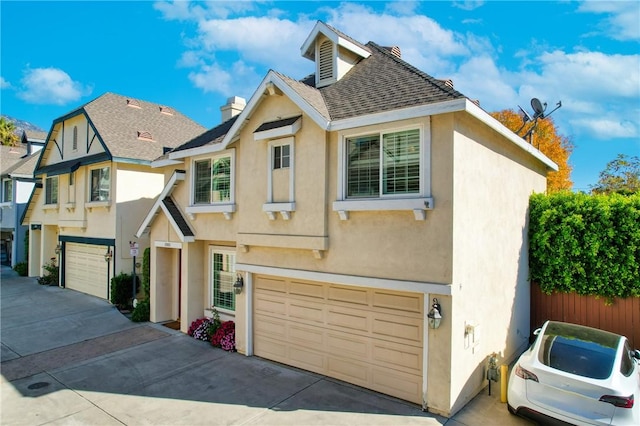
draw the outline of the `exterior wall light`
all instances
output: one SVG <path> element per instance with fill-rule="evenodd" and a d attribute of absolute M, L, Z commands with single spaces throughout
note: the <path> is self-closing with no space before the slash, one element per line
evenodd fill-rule
<path fill-rule="evenodd" d="M 58 255 L 62 252 L 62 244 L 60 243 L 59 242 L 55 248 L 55 254 Z"/>
<path fill-rule="evenodd" d="M 241 274 L 237 274 L 237 278 L 236 281 L 233 286 L 234 287 L 234 291 L 236 295 L 241 294 L 242 290 L 244 286 L 244 282 L 243 278 Z"/>
<path fill-rule="evenodd" d="M 106 262 L 110 262 L 112 260 L 113 254 L 111 250 L 109 249 L 107 249 L 107 251 L 104 256 L 104 258 Z"/>
<path fill-rule="evenodd" d="M 439 328 L 442 320 L 441 310 L 441 306 L 436 298 L 434 297 L 432 307 L 428 314 L 427 314 L 429 326 L 430 328 L 435 329 Z"/>

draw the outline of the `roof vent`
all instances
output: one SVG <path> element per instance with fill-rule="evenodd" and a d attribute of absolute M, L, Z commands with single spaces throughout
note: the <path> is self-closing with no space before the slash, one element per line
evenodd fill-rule
<path fill-rule="evenodd" d="M 168 107 L 164 106 L 160 106 L 159 109 L 160 109 L 160 113 L 167 115 L 173 115 L 173 111 Z"/>
<path fill-rule="evenodd" d="M 153 139 L 151 133 L 147 131 L 138 131 L 137 133 L 137 137 L 139 140 L 143 140 L 152 141 Z"/>
<path fill-rule="evenodd" d="M 454 88 L 454 84 L 452 80 L 450 79 L 441 79 L 437 81 L 439 81 L 443 83 L 448 87 L 452 89 Z"/>
<path fill-rule="evenodd" d="M 127 99 L 127 106 L 140 109 L 141 108 L 140 104 L 137 100 L 131 99 Z"/>
<path fill-rule="evenodd" d="M 401 48 L 400 50 L 399 46 L 393 46 L 391 47 L 386 47 L 386 49 L 390 51 L 390 53 L 397 57 L 397 58 L 401 58 Z"/>

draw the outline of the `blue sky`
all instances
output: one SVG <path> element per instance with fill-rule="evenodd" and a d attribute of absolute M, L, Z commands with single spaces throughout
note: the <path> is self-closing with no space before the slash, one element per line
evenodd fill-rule
<path fill-rule="evenodd" d="M 53 120 L 108 91 L 173 107 L 209 129 L 220 122 L 220 108 L 231 95 L 249 99 L 269 68 L 299 79 L 313 72 L 313 63 L 300 55 L 300 48 L 317 20 L 324 21 L 364 44 L 370 40 L 385 46 L 399 45 L 404 59 L 435 78 L 452 78 L 456 89 L 472 99 L 477 99 L 488 112 L 523 107 L 531 113 L 530 99 L 536 97 L 549 104 L 548 112 L 561 100 L 563 106 L 551 115 L 560 134 L 571 139 L 575 148 L 570 160 L 575 190 L 586 190 L 598 181 L 598 174 L 619 154 L 640 155 L 640 3 L 636 1 L 427 1 L 364 2 L 292 1 L 178 2 L 152 1 L 48 1 L 42 2 L 1 0 L 0 5 L 1 32 L 0 85 L 1 113 L 49 129 Z"/>

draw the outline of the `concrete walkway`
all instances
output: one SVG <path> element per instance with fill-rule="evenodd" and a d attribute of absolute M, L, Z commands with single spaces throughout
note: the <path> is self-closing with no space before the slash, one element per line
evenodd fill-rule
<path fill-rule="evenodd" d="M 2 266 L 0 304 L 1 334 L 0 425 L 255 425 L 527 425 L 527 421 L 510 415 L 495 391 L 489 397 L 486 389 L 451 419 L 422 412 L 419 406 L 312 373 L 257 358 L 227 352 L 160 325 L 132 322 L 106 301 L 70 290 L 38 285 L 35 279 L 19 277 L 10 268 Z"/>

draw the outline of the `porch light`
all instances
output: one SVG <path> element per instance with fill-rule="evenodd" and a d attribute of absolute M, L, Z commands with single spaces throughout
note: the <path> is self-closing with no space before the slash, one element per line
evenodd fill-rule
<path fill-rule="evenodd" d="M 58 255 L 62 252 L 62 247 L 61 243 L 58 243 L 56 247 L 55 248 L 55 254 Z"/>
<path fill-rule="evenodd" d="M 112 259 L 113 255 L 112 251 L 108 248 L 106 253 L 104 254 L 104 258 L 106 262 L 110 262 Z"/>
<path fill-rule="evenodd" d="M 236 281 L 233 286 L 234 287 L 234 291 L 236 295 L 241 294 L 242 290 L 244 286 L 244 282 L 243 278 L 241 274 L 237 274 L 237 278 Z"/>
<path fill-rule="evenodd" d="M 442 320 L 441 310 L 441 306 L 435 297 L 433 300 L 432 308 L 427 315 L 428 319 L 429 327 L 433 329 L 437 329 L 440 325 Z"/>

